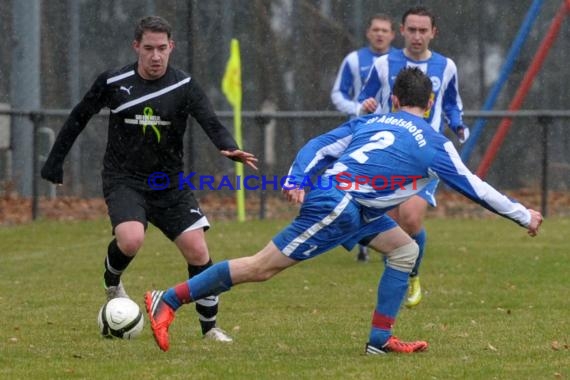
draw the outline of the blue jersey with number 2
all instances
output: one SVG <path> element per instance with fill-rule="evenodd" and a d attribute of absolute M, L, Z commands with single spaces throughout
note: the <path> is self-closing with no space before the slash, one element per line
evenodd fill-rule
<path fill-rule="evenodd" d="M 346 122 L 337 128 L 310 141 L 299 152 L 288 174 L 295 179 L 317 174 L 325 166 L 329 166 L 332 158 L 336 160 L 330 169 L 325 172 L 335 187 L 349 193 L 356 201 L 365 206 L 385 210 L 396 206 L 420 191 L 433 179 L 440 179 L 459 192 L 495 213 L 511 218 L 524 225 L 528 223 L 530 216 L 524 206 L 507 198 L 476 176 L 465 166 L 453 144 L 443 135 L 435 131 L 424 119 L 403 111 L 381 115 L 369 115 Z"/>
<path fill-rule="evenodd" d="M 326 167 L 330 167 L 305 198 L 298 217 L 272 240 L 282 253 L 296 260 L 305 260 L 327 251 L 338 245 L 343 245 L 349 249 L 362 239 L 373 237 L 397 225 L 384 213 L 424 189 L 434 179 L 439 178 L 464 195 L 492 211 L 525 226 L 530 223 L 530 214 L 524 206 L 509 199 L 475 176 L 462 162 L 452 143 L 444 136 L 435 131 L 423 118 L 402 111 L 383 115 L 371 115 L 352 120 L 331 131 L 312 140 L 300 150 L 289 172 L 289 181 L 284 188 L 290 188 L 295 184 L 306 184 L 305 179 L 313 177 Z"/>

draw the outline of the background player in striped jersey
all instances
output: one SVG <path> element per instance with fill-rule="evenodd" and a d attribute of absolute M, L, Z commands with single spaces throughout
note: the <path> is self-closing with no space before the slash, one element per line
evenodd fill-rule
<path fill-rule="evenodd" d="M 331 99 L 338 111 L 345 113 L 351 118 L 356 116 L 360 106 L 358 99 L 363 84 L 367 77 L 375 59 L 390 52 L 393 49 L 391 45 L 395 37 L 395 33 L 392 19 L 388 16 L 384 14 L 375 14 L 368 20 L 366 35 L 369 45 L 349 53 L 343 60 L 339 69 L 331 94 Z"/>
<path fill-rule="evenodd" d="M 444 119 L 462 143 L 469 137 L 469 130 L 462 122 L 462 103 L 458 88 L 457 68 L 453 60 L 429 49 L 429 44 L 436 34 L 437 30 L 434 14 L 422 5 L 408 9 L 403 15 L 400 31 L 404 39 L 404 50 L 396 50 L 376 60 L 371 70 L 370 75 L 358 98 L 360 102 L 359 114 L 388 112 L 394 108 L 390 97 L 395 78 L 399 71 L 407 67 L 417 67 L 430 77 L 433 87 L 432 95 L 433 105 L 423 116 L 437 132 L 443 132 Z M 423 224 L 428 204 L 436 206 L 435 194 L 437 189 L 438 181 L 434 180 L 425 190 L 394 209 L 390 214 L 411 237 L 417 242 L 420 249 L 419 257 L 411 274 L 409 292 L 405 304 L 409 307 L 415 306 L 421 301 L 422 295 L 418 272 L 424 255 L 427 235 Z"/>
<path fill-rule="evenodd" d="M 179 173 L 183 172 L 183 138 L 189 115 L 195 118 L 222 155 L 255 168 L 255 156 L 240 150 L 233 138 L 214 113 L 208 98 L 195 79 L 188 74 L 169 65 L 169 58 L 174 46 L 169 23 L 156 15 L 142 18 L 136 27 L 133 45 L 138 60 L 117 70 L 108 70 L 100 75 L 79 104 L 75 106 L 59 133 L 41 173 L 43 178 L 57 184 L 63 183 L 63 162 L 74 142 L 92 116 L 105 107 L 109 108 L 108 140 L 103 163 L 103 190 L 115 238 L 110 242 L 105 262 L 104 282 L 107 298 L 128 297 L 121 281 L 121 275 L 142 246 L 148 221 L 160 229 L 178 248 L 186 260 L 190 278 L 212 265 L 204 235 L 210 225 L 189 188 L 178 186 Z M 195 304 L 204 337 L 220 341 L 231 341 L 230 337 L 215 325 L 219 298 L 214 295 L 207 294 Z M 157 177 L 155 173 L 164 173 Z"/>
<path fill-rule="evenodd" d="M 429 344 L 424 341 L 404 342 L 394 336 L 392 329 L 408 286 L 408 278 L 418 255 L 418 245 L 385 213 L 429 185 L 432 177 L 437 176 L 462 194 L 486 208 L 525 227 L 531 236 L 535 236 L 542 221 L 540 213 L 529 209 L 503 195 L 471 173 L 461 160 L 453 145 L 446 137 L 432 129 L 422 117 L 431 104 L 430 97 L 432 85 L 430 79 L 417 68 L 401 70 L 394 84 L 393 103 L 398 112 L 381 115 L 371 115 L 349 121 L 339 127 L 308 142 L 298 153 L 289 173 L 291 179 L 314 175 L 334 161 L 334 165 L 324 173 L 333 185 L 313 187 L 305 196 L 305 189 L 287 183 L 284 192 L 290 201 L 302 203 L 298 216 L 260 251 L 254 255 L 221 262 L 189 280 L 165 291 L 154 291 L 145 293 L 145 303 L 156 343 L 166 352 L 170 345 L 168 330 L 175 317 L 175 311 L 184 304 L 201 298 L 205 294 L 219 294 L 241 283 L 265 281 L 287 268 L 326 252 L 339 245 L 349 249 L 359 242 L 364 242 L 374 249 L 385 254 L 386 264 L 379 282 L 376 303 L 366 350 L 367 354 L 381 354 L 389 352 L 410 353 L 426 350 Z M 386 186 L 356 179 L 373 178 L 380 175 L 397 181 Z M 352 186 L 346 188 L 346 182 L 337 180 L 339 175 L 355 179 Z"/>
<path fill-rule="evenodd" d="M 340 67 L 333 87 L 331 93 L 331 99 L 338 111 L 345 113 L 351 118 L 356 117 L 360 105 L 358 102 L 358 96 L 372 66 L 374 60 L 379 57 L 388 53 L 393 49 L 391 45 L 395 37 L 395 32 L 392 19 L 387 15 L 379 13 L 369 18 L 367 25 L 366 36 L 369 43 L 368 46 L 363 47 L 348 54 L 343 60 Z M 357 261 L 368 261 L 368 256 L 367 247 L 359 244 L 359 251 L 357 257 Z"/>

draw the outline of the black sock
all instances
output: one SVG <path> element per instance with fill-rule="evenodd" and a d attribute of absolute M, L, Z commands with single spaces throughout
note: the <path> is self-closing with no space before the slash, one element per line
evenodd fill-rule
<path fill-rule="evenodd" d="M 133 257 L 125 255 L 118 247 L 116 239 L 113 239 L 110 243 L 108 247 L 108 253 L 104 264 L 105 268 L 104 277 L 105 284 L 107 287 L 112 286 L 117 286 L 120 281 L 120 277 L 123 272 L 127 267 L 131 261 L 132 261 Z"/>
<path fill-rule="evenodd" d="M 218 311 L 218 307 L 219 301 L 217 296 L 209 296 L 195 302 L 195 307 L 198 314 L 203 335 L 216 326 L 216 318 Z M 188 269 L 189 279 L 212 266 L 213 264 L 211 259 L 204 265 L 200 266 L 196 266 L 188 264 Z"/>

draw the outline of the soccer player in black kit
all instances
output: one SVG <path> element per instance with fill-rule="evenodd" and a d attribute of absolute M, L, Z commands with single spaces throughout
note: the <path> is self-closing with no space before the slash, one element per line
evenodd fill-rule
<path fill-rule="evenodd" d="M 241 150 L 227 129 L 221 124 L 204 92 L 193 77 L 169 65 L 169 57 L 174 47 L 170 24 L 161 17 L 149 16 L 140 20 L 136 27 L 133 47 L 137 55 L 137 61 L 120 69 L 106 71 L 99 76 L 79 104 L 75 106 L 59 133 L 41 173 L 42 178 L 59 185 L 63 180 L 63 162 L 74 142 L 92 116 L 107 106 L 110 110 L 107 143 L 102 172 L 103 191 L 113 229 L 114 239 L 110 242 L 105 262 L 104 280 L 107 298 L 128 297 L 121 281 L 121 275 L 142 246 L 148 221 L 160 229 L 178 248 L 186 260 L 190 278 L 212 265 L 204 235 L 210 225 L 190 190 L 184 186 L 178 186 L 179 173 L 183 172 L 183 137 L 188 116 L 195 118 L 207 135 L 224 156 L 256 168 L 256 156 Z M 232 341 L 230 337 L 216 325 L 218 296 L 210 296 L 197 302 L 196 307 L 204 337 L 219 341 Z M 169 175 L 169 187 L 163 190 L 154 190 L 148 184 L 149 176 L 156 172 L 163 172 Z"/>

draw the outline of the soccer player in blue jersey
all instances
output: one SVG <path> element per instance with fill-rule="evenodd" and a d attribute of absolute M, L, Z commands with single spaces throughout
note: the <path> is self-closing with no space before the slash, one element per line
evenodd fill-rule
<path fill-rule="evenodd" d="M 358 98 L 361 103 L 358 114 L 374 113 L 383 113 L 391 111 L 394 107 L 390 97 L 395 78 L 399 71 L 406 67 L 419 67 L 432 81 L 433 89 L 431 97 L 433 104 L 423 115 L 435 131 L 442 132 L 444 120 L 462 143 L 469 137 L 469 130 L 462 122 L 462 103 L 458 89 L 457 69 L 455 63 L 450 59 L 429 49 L 429 45 L 437 31 L 434 14 L 426 7 L 418 6 L 409 9 L 404 13 L 400 30 L 405 42 L 404 50 L 395 50 L 376 60 L 371 70 L 370 75 Z M 423 223 L 429 203 L 432 207 L 436 205 L 435 195 L 439 181 L 435 180 L 421 192 L 396 208 L 390 214 L 398 223 L 418 244 L 420 251 L 415 267 L 411 273 L 409 290 L 405 305 L 409 307 L 415 306 L 421 301 L 422 295 L 419 277 L 419 269 L 425 250 L 427 235 Z"/>
<path fill-rule="evenodd" d="M 381 56 L 389 53 L 393 49 L 391 45 L 395 37 L 395 32 L 392 19 L 387 15 L 380 13 L 374 15 L 368 20 L 366 34 L 369 45 L 361 48 L 350 53 L 344 58 L 338 72 L 331 94 L 331 99 L 338 111 L 345 113 L 351 118 L 356 117 L 360 106 L 358 99 L 360 92 L 375 59 Z M 368 261 L 368 256 L 367 247 L 363 245 L 359 245 L 359 251 L 357 256 L 357 260 L 363 262 Z"/>
<path fill-rule="evenodd" d="M 392 49 L 391 44 L 395 37 L 395 33 L 392 19 L 388 16 L 384 14 L 375 14 L 368 20 L 366 35 L 369 45 L 361 48 L 350 53 L 344 58 L 338 72 L 331 94 L 331 99 L 338 111 L 345 113 L 352 118 L 357 115 L 360 105 L 358 101 L 358 96 L 369 73 L 375 59 L 390 52 Z"/>
<path fill-rule="evenodd" d="M 209 294 L 220 294 L 241 283 L 265 281 L 287 268 L 326 252 L 340 245 L 350 250 L 358 241 L 386 255 L 386 264 L 378 285 L 377 300 L 365 353 L 380 354 L 389 352 L 410 353 L 427 350 L 428 342 L 422 341 L 406 342 L 394 337 L 392 329 L 408 287 L 408 278 L 418 255 L 418 245 L 385 212 L 421 191 L 436 177 L 482 206 L 527 228 L 529 235 L 536 236 L 542 221 L 542 215 L 510 199 L 474 175 L 462 162 L 452 143 L 444 136 L 433 130 L 423 118 L 423 114 L 431 105 L 432 82 L 417 67 L 401 70 L 395 81 L 392 100 L 397 112 L 380 115 L 371 115 L 349 121 L 337 128 L 310 141 L 299 151 L 289 173 L 289 181 L 284 187 L 284 193 L 290 201 L 302 204 L 299 215 L 291 224 L 279 233 L 258 254 L 218 263 L 189 280 L 164 291 L 153 291 L 145 293 L 145 303 L 156 343 L 164 352 L 169 349 L 169 328 L 179 307 Z M 333 164 L 325 173 L 320 186 L 310 186 L 311 190 L 306 194 L 301 184 L 330 164 L 333 159 Z"/>

